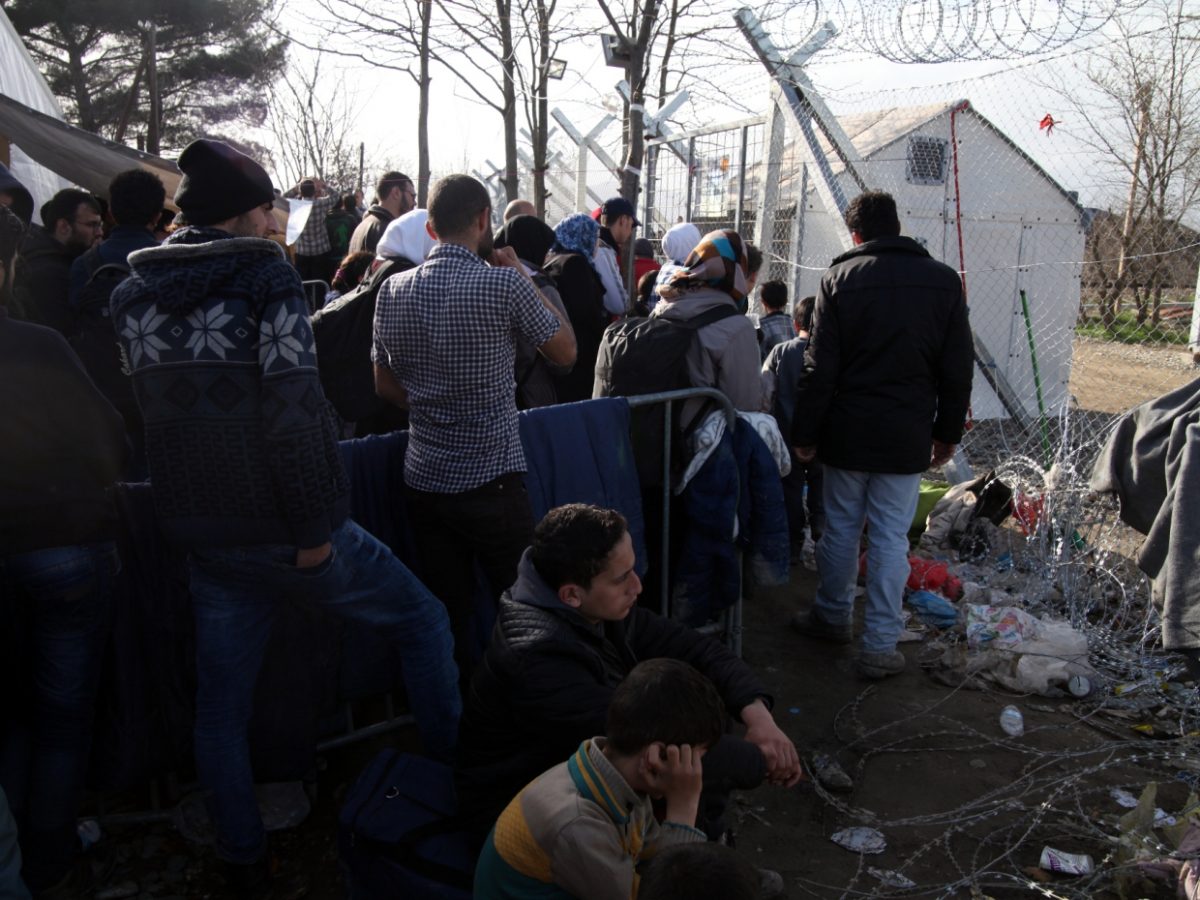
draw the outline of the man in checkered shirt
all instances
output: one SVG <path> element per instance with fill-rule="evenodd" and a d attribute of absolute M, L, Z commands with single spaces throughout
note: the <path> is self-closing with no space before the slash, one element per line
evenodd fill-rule
<path fill-rule="evenodd" d="M 567 319 L 540 294 L 511 248 L 493 249 L 490 198 L 483 185 L 467 175 L 453 175 L 438 181 L 430 196 L 428 230 L 439 241 L 423 265 L 388 279 L 380 291 L 375 311 L 373 357 L 377 394 L 410 411 L 410 436 L 405 462 L 406 499 L 426 583 L 448 608 L 459 660 L 472 659 L 467 636 L 475 587 L 475 562 L 482 566 L 495 598 L 514 582 L 519 561 L 533 534 L 532 513 L 524 482 L 525 461 L 518 434 L 514 368 L 517 335 L 526 338 L 554 365 L 571 366 L 576 358 L 575 336 Z"/>
<path fill-rule="evenodd" d="M 312 206 L 305 226 L 295 244 L 296 266 L 303 280 L 320 280 L 330 283 L 337 262 L 330 258 L 331 247 L 326 227 L 326 217 L 338 201 L 338 193 L 329 191 L 323 181 L 316 179 L 305 179 L 289 192 L 289 196 L 299 195 L 301 199 L 311 201 Z"/>

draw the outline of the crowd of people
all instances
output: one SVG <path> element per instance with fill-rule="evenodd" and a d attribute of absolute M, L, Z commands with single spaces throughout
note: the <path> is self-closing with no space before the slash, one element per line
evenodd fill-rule
<path fill-rule="evenodd" d="M 7 433 L 0 445 L 0 611 L 26 649 L 0 709 L 0 895 L 42 898 L 86 896 L 76 831 L 117 557 L 111 489 L 117 481 L 149 480 L 162 533 L 187 553 L 196 638 L 195 760 L 231 896 L 270 897 L 273 858 L 254 793 L 247 733 L 257 678 L 279 603 L 296 599 L 370 626 L 396 649 L 424 754 L 454 765 L 461 817 L 479 836 L 476 897 L 634 897 L 646 898 L 770 896 L 780 885 L 720 845 L 730 790 L 794 785 L 803 775 L 797 746 L 774 722 L 770 689 L 725 645 L 645 606 L 629 526 L 618 511 L 571 503 L 533 521 L 517 412 L 614 394 L 612 324 L 636 319 L 688 333 L 680 370 L 690 386 L 717 388 L 743 414 L 770 414 L 794 459 L 781 484 L 795 551 L 807 533 L 817 544 L 820 585 L 813 605 L 792 622 L 803 635 L 849 642 L 860 541 L 868 525 L 866 616 L 857 665 L 866 678 L 903 670 L 896 642 L 919 473 L 948 459 L 960 437 L 971 389 L 971 338 L 958 276 L 901 233 L 894 201 L 878 191 L 855 198 L 845 216 L 855 246 L 832 263 L 817 296 L 791 303 L 783 281 L 761 284 L 762 318 L 746 315 L 764 256 L 734 231 L 679 222 L 661 237 L 662 265 L 625 197 L 548 225 L 529 201 L 513 201 L 496 231 L 488 190 L 464 174 L 440 179 L 421 210 L 411 179 L 396 171 L 381 176 L 370 208 L 312 177 L 288 192 L 310 205 L 291 257 L 276 235 L 276 190 L 262 165 L 219 141 L 197 140 L 184 150 L 170 218 L 161 181 L 141 169 L 116 176 L 104 199 L 68 188 L 43 205 L 36 225 L 31 195 L 0 166 L 0 411 Z M 403 498 L 415 538 L 420 578 L 350 517 L 339 439 L 407 427 Z M 479 569 L 497 608 L 487 647 L 474 647 L 470 625 Z M 331 294 L 314 313 L 303 281 L 327 281 Z"/>

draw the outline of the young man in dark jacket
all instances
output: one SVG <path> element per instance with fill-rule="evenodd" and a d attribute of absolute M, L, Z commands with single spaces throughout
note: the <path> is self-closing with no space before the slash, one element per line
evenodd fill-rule
<path fill-rule="evenodd" d="M 8 318 L 6 306 L 12 255 L 24 226 L 13 211 L 0 207 L 0 552 L 0 597 L 5 598 L 5 619 L 0 629 L 0 678 L 7 687 L 0 702 L 0 786 L 10 801 L 20 829 L 25 881 L 35 896 L 84 896 L 86 867 L 74 867 L 79 848 L 76 823 L 83 794 L 98 684 L 110 620 L 113 577 L 118 569 L 115 510 L 110 493 L 129 452 L 121 416 L 95 386 L 63 336 L 49 328 Z"/>
<path fill-rule="evenodd" d="M 395 644 L 425 751 L 446 758 L 453 752 L 461 706 L 448 619 L 440 602 L 380 543 L 348 518 L 348 487 L 330 411 L 318 380 L 314 341 L 300 278 L 277 244 L 262 237 L 271 229 L 272 184 L 262 166 L 223 143 L 200 139 L 185 148 L 178 161 L 183 175 L 174 200 L 189 224 L 161 245 L 131 255 L 132 274 L 112 293 L 112 317 L 130 360 L 146 427 L 146 447 L 157 515 L 167 537 L 190 550 L 190 582 L 196 626 L 196 766 L 215 827 L 217 854 L 225 861 L 234 894 L 259 897 L 267 888 L 267 839 L 255 799 L 247 738 L 255 682 L 278 603 L 303 600 L 370 625 Z"/>
<path fill-rule="evenodd" d="M 971 392 L 973 364 L 972 339 L 959 275 L 910 238 L 902 237 L 894 199 L 884 192 L 867 192 L 852 200 L 844 216 L 855 246 L 834 260 L 820 283 L 812 332 L 796 396 L 791 437 L 798 460 L 805 465 L 816 458 L 823 462 L 826 527 L 817 551 L 819 583 L 813 608 L 793 619 L 793 626 L 806 635 L 847 643 L 851 641 L 851 618 L 863 522 L 870 524 L 865 619 L 858 664 L 863 676 L 877 679 L 903 671 L 905 658 L 895 647 L 902 628 L 901 601 L 909 571 L 907 534 L 916 508 L 921 472 L 949 461 L 961 437 Z"/>
<path fill-rule="evenodd" d="M 639 661 L 666 657 L 690 663 L 715 684 L 727 708 L 747 727 L 744 740 L 727 735 L 710 749 L 705 759 L 705 781 L 719 795 L 731 787 L 752 788 L 765 778 L 783 785 L 795 784 L 801 774 L 796 748 L 772 720 L 768 691 L 746 664 L 715 640 L 637 605 L 641 589 L 631 540 L 624 518 L 616 511 L 572 503 L 550 511 L 535 529 L 533 542 L 521 560 L 517 581 L 503 597 L 490 645 L 471 682 L 465 707 L 458 757 L 459 799 L 464 811 L 486 828 L 522 787 L 593 733 L 601 733 L 614 689 Z"/>
<path fill-rule="evenodd" d="M 410 178 L 402 173 L 391 171 L 381 176 L 376 189 L 376 203 L 368 209 L 355 229 L 350 239 L 349 252 L 362 250 L 375 251 L 389 222 L 416 207 L 416 191 Z"/>

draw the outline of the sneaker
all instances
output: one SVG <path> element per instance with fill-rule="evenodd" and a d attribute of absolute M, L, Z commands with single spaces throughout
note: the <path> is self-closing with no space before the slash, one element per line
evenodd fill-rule
<path fill-rule="evenodd" d="M 757 868 L 759 879 L 759 891 L 758 896 L 764 900 L 776 900 L 785 896 L 785 885 L 782 876 L 776 871 L 764 868 Z"/>
<path fill-rule="evenodd" d="M 853 791 L 854 784 L 851 778 L 833 757 L 826 753 L 816 752 L 810 759 L 810 770 L 813 777 L 824 787 L 828 790 L 841 793 Z"/>
<path fill-rule="evenodd" d="M 852 625 L 848 623 L 840 625 L 829 623 L 820 618 L 810 610 L 794 614 L 790 622 L 792 629 L 803 635 L 833 643 L 844 644 L 850 643 L 853 639 Z"/>
<path fill-rule="evenodd" d="M 903 672 L 906 666 L 906 660 L 903 654 L 897 650 L 886 652 L 861 652 L 858 657 L 857 664 L 858 671 L 861 676 L 871 679 L 880 679 Z"/>

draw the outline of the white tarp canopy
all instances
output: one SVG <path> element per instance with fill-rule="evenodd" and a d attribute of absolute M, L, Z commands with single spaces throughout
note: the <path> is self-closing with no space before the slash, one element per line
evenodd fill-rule
<path fill-rule="evenodd" d="M 3 10 L 0 8 L 0 94 L 14 99 L 30 108 L 55 119 L 62 120 L 62 112 L 56 99 Z M 39 164 L 19 145 L 9 145 L 9 167 L 13 174 L 30 192 L 34 200 L 34 218 L 38 219 L 37 211 L 44 202 L 69 183 L 53 171 Z M 0 125 L 0 138 L 8 138 L 15 143 L 15 139 Z"/>

